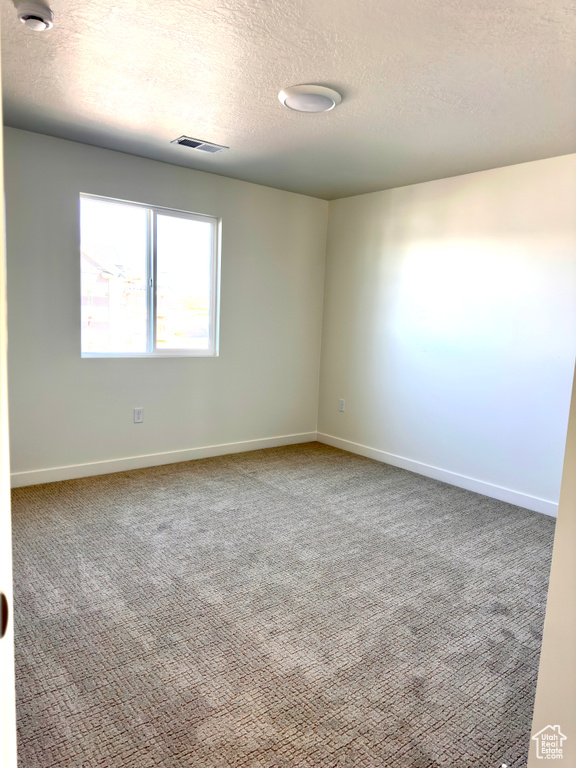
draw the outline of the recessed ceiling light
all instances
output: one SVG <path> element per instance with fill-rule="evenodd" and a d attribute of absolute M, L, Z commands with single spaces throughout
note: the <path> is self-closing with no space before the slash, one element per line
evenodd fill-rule
<path fill-rule="evenodd" d="M 279 99 L 284 106 L 293 111 L 309 113 L 315 113 L 329 111 L 342 102 L 342 97 L 337 91 L 323 86 L 311 84 L 303 84 L 294 86 L 281 90 L 278 95 Z"/>

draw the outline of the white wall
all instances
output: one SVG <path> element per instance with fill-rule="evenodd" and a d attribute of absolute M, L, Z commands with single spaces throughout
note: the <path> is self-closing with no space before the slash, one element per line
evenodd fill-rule
<path fill-rule="evenodd" d="M 554 513 L 558 499 L 576 343 L 576 154 L 335 201 L 330 204 L 325 286 L 319 418 L 318 430 L 328 442 L 544 512 Z M 338 413 L 338 398 L 346 398 L 346 413 Z"/>
<path fill-rule="evenodd" d="M 563 744 L 562 765 L 576 766 L 576 664 L 576 559 L 575 554 L 576 532 L 576 374 L 574 380 L 561 489 L 555 534 L 545 621 L 532 728 L 534 735 L 550 724 L 560 724 L 562 733 L 568 737 Z M 528 767 L 535 768 L 540 762 L 536 750 L 536 742 L 531 739 Z"/>
<path fill-rule="evenodd" d="M 11 451 L 15 485 L 204 456 L 203 447 L 234 444 L 213 453 L 314 438 L 317 416 L 320 439 L 541 511 L 554 512 L 558 497 L 576 340 L 576 154 L 331 202 L 325 280 L 320 406 L 317 401 L 328 203 L 323 201 L 23 131 L 5 129 Z M 78 195 L 81 191 L 223 216 L 220 358 L 80 359 Z M 145 406 L 145 424 L 132 424 L 132 407 Z M 336 409 L 341 396 L 348 402 L 345 414 Z"/>
<path fill-rule="evenodd" d="M 16 485 L 192 457 L 195 452 L 81 468 L 72 465 L 268 438 L 290 443 L 286 435 L 314 436 L 316 428 L 324 262 L 328 202 L 23 131 L 5 129 L 9 336 L 9 383 L 12 469 Z M 81 191 L 220 216 L 223 220 L 221 292 L 220 354 L 219 358 L 123 359 L 80 359 L 79 247 L 78 196 Z M 132 424 L 132 407 L 144 406 L 145 423 Z M 69 466 L 55 473 L 41 470 Z"/>

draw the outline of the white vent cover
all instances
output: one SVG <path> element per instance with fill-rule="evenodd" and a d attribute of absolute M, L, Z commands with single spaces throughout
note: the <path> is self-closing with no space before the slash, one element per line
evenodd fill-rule
<path fill-rule="evenodd" d="M 195 150 L 212 154 L 227 150 L 229 149 L 229 147 L 185 136 L 181 136 L 170 143 L 182 145 Z"/>

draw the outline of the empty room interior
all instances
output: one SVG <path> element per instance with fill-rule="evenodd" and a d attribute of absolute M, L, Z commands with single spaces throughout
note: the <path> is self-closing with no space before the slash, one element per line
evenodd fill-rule
<path fill-rule="evenodd" d="M 284 3 L 279 0 L 239 0 L 12 2 L 2 3 L 2 67 L 10 463 L 12 493 L 13 623 L 18 767 L 32 768 L 535 768 L 545 756 L 576 766 L 576 723 L 543 702 L 563 702 L 563 675 L 546 666 L 565 630 L 556 622 L 570 577 L 554 570 L 574 531 L 574 477 L 565 458 L 576 349 L 576 16 L 564 0 L 463 3 L 452 0 Z"/>

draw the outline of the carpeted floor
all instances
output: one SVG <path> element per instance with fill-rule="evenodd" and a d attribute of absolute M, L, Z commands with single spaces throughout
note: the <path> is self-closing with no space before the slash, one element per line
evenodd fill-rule
<path fill-rule="evenodd" d="M 19 755 L 21 768 L 434 768 L 525 767 L 554 527 L 553 519 L 332 448 L 312 443 L 15 490 L 13 506 Z"/>

